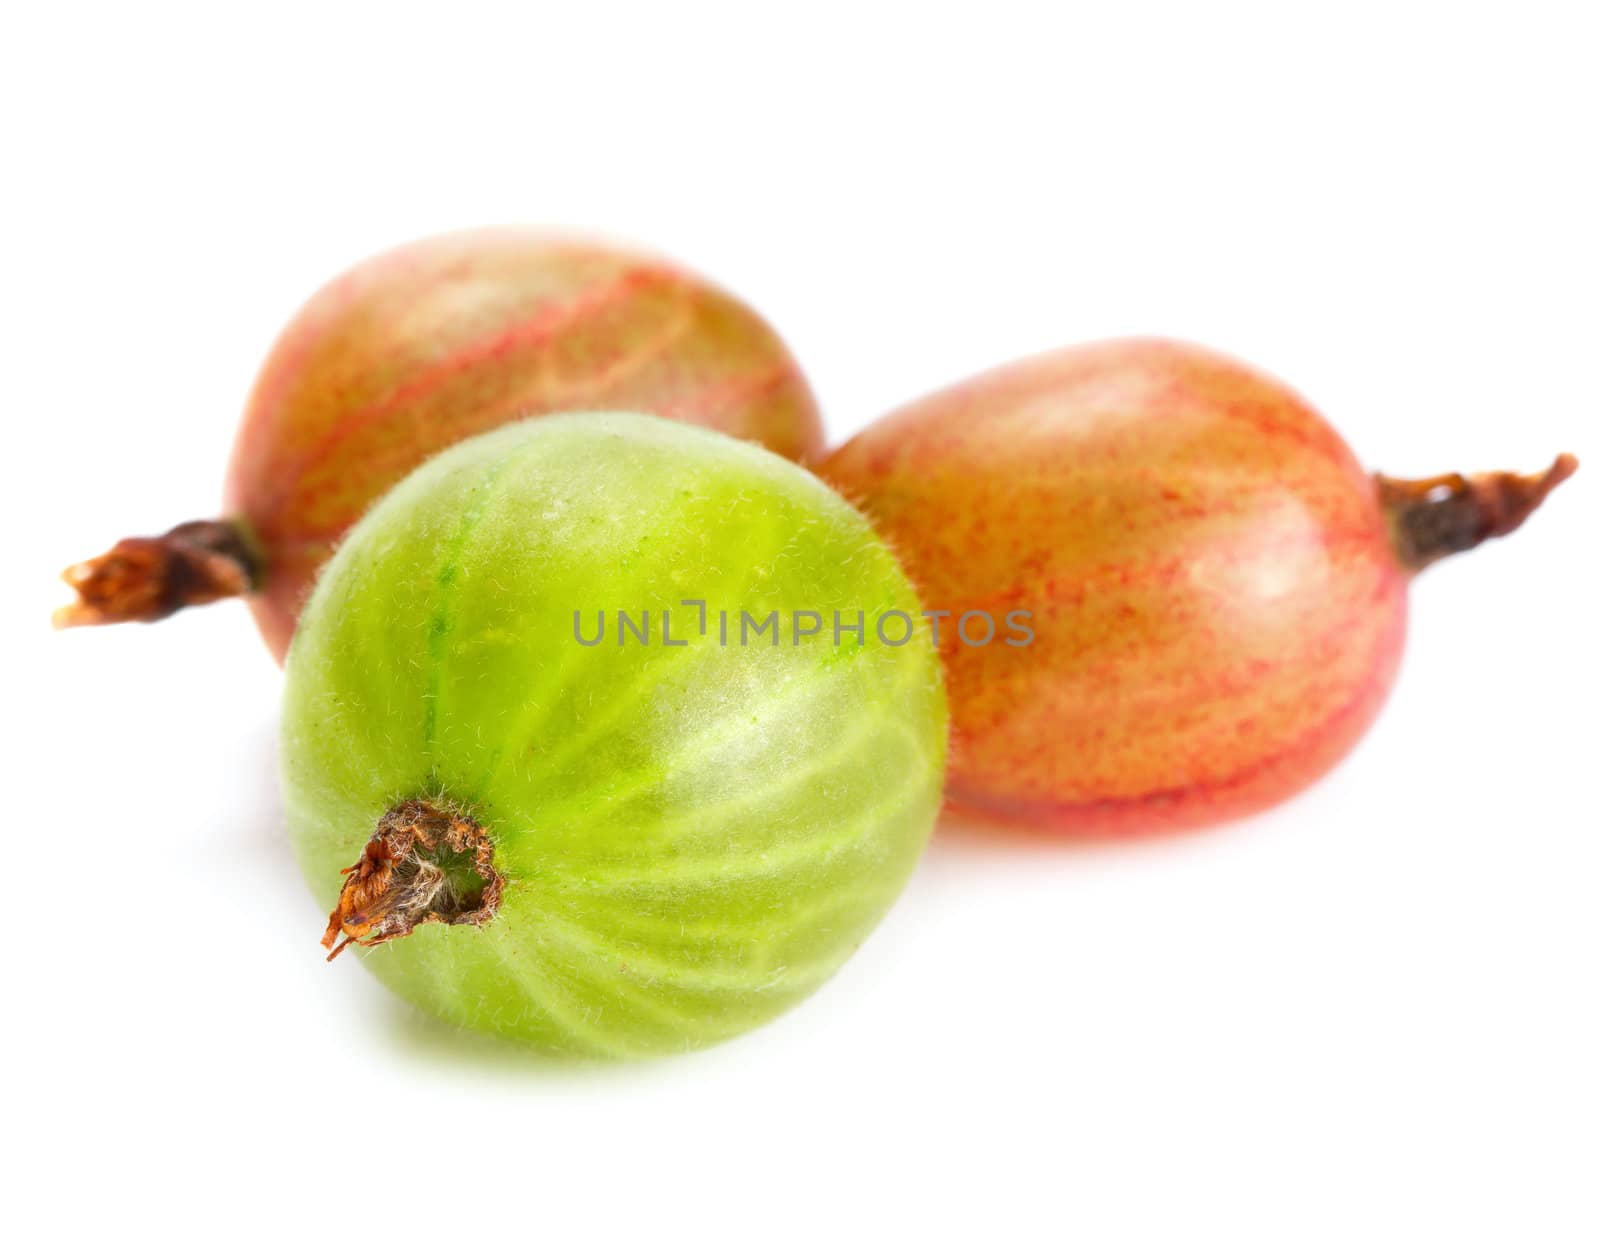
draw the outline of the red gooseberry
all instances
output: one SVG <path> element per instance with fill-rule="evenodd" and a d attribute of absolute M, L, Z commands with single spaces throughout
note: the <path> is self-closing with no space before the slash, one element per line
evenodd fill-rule
<path fill-rule="evenodd" d="M 1278 381 L 1210 350 L 1163 340 L 1095 343 L 1020 361 L 916 401 L 871 426 L 823 461 L 818 471 L 865 511 L 905 564 L 926 603 L 948 613 L 941 638 L 953 720 L 948 795 L 953 805 L 1008 821 L 1098 833 L 1208 824 L 1264 808 L 1300 790 L 1334 765 L 1360 737 L 1386 698 L 1402 653 L 1410 579 L 1429 562 L 1514 530 L 1578 464 L 1569 454 L 1535 477 L 1500 473 L 1403 481 L 1369 474 L 1318 412 Z M 961 619 L 968 614 L 1018 624 L 1001 630 Z"/>
<path fill-rule="evenodd" d="M 181 524 L 161 536 L 124 539 L 104 555 L 70 567 L 64 576 L 78 597 L 55 616 L 59 626 L 159 620 L 185 607 L 241 595 L 248 599 L 266 643 L 280 663 L 314 578 L 348 528 L 392 485 L 446 446 L 522 417 L 596 408 L 640 411 L 720 430 L 800 461 L 817 452 L 823 435 L 815 401 L 796 363 L 774 331 L 749 307 L 702 279 L 658 258 L 523 228 L 466 231 L 427 239 L 370 258 L 321 289 L 286 327 L 259 374 L 238 432 L 226 480 L 222 518 Z"/>

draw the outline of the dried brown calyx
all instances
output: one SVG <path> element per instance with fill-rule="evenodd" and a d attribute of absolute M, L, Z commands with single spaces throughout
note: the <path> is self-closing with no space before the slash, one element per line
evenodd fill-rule
<path fill-rule="evenodd" d="M 1551 491 L 1575 472 L 1579 462 L 1572 454 L 1561 454 L 1545 472 L 1526 475 L 1508 472 L 1492 472 L 1467 475 L 1456 473 L 1415 480 L 1394 479 L 1377 473 L 1374 477 L 1381 506 L 1388 520 L 1395 547 L 1402 564 L 1415 571 L 1451 554 L 1468 550 L 1491 538 L 1503 536 L 1517 529 L 1541 504 Z"/>
<path fill-rule="evenodd" d="M 407 935 L 426 923 L 482 925 L 498 911 L 505 883 L 493 864 L 493 844 L 483 828 L 467 814 L 446 804 L 410 799 L 385 812 L 356 864 L 344 869 L 345 881 L 322 940 L 330 962 L 353 942 L 369 948 Z"/>
<path fill-rule="evenodd" d="M 125 622 L 156 622 L 186 607 L 248 594 L 260 585 L 260 562 L 238 526 L 228 521 L 207 520 L 181 524 L 161 536 L 124 538 L 103 555 L 67 567 L 61 578 L 77 592 L 77 601 L 54 612 L 54 622 L 57 628 Z"/>

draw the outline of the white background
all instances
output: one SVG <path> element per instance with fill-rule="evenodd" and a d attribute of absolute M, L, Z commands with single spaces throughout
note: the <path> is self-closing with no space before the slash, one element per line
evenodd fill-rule
<path fill-rule="evenodd" d="M 1557 450 L 1600 452 L 1600 90 L 1592 6 L 1525 4 L 777 6 L 675 3 L 627 9 L 585 4 L 345 10 L 41 6 L 0 33 L 6 227 L 0 235 L 8 793 L 3 1134 L 8 1227 L 271 1235 L 276 1242 L 539 1241 L 1590 1242 L 1600 1236 L 1596 590 L 1598 459 L 1513 540 L 1428 572 L 1416 586 L 1411 646 L 1397 695 L 1358 753 L 1306 798 L 1246 824 L 1174 841 L 1089 849 L 943 830 L 902 903 L 848 969 L 808 1004 L 762 1033 L 686 1059 L 592 1072 L 555 1071 L 411 1018 L 353 963 L 322 964 L 319 913 L 289 862 L 274 789 L 276 671 L 236 603 L 154 627 L 51 634 L 58 567 L 126 535 L 213 513 L 236 415 L 270 339 L 323 278 L 377 248 L 439 229 L 504 220 L 578 225 L 660 247 L 743 293 L 780 327 L 809 371 L 836 439 L 913 394 L 1031 350 L 1128 331 L 1185 335 L 1258 361 L 1309 394 L 1370 464 L 1396 474 L 1542 465 Z"/>

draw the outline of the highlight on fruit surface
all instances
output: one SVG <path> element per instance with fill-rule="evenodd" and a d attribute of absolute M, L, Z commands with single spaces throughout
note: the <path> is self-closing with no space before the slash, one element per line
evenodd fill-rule
<path fill-rule="evenodd" d="M 292 843 L 308 881 L 331 913 L 323 944 L 334 954 L 364 946 L 363 963 L 398 994 L 442 1019 L 553 1051 L 613 1057 L 679 1050 L 728 1038 L 773 1017 L 812 991 L 850 955 L 904 886 L 940 807 L 947 720 L 939 661 L 928 635 L 881 644 L 873 620 L 920 610 L 910 582 L 862 516 L 813 475 L 750 443 L 642 415 L 572 415 L 533 420 L 485 434 L 441 454 L 397 486 L 350 532 L 312 594 L 287 661 L 282 766 Z"/>
<path fill-rule="evenodd" d="M 879 421 L 825 459 L 818 471 L 865 511 L 901 558 L 925 600 L 951 613 L 942 644 L 953 717 L 948 797 L 954 806 L 993 818 L 1078 832 L 1111 833 L 1214 823 L 1279 803 L 1323 774 L 1355 744 L 1386 699 L 1403 649 L 1409 580 L 1424 565 L 1515 529 L 1577 465 L 1568 454 L 1534 477 L 1503 473 L 1403 481 L 1367 474 L 1340 438 L 1307 403 L 1276 380 L 1212 351 L 1171 341 L 1130 340 L 1091 344 L 1023 360 L 921 399 Z M 1025 647 L 958 643 L 952 623 L 971 610 L 1029 612 L 1034 641 Z"/>
<path fill-rule="evenodd" d="M 504 228 L 445 234 L 369 258 L 320 290 L 289 324 L 262 367 L 235 440 L 220 519 L 185 523 L 160 536 L 131 538 L 63 573 L 78 599 L 56 613 L 57 626 L 157 621 L 183 608 L 235 596 L 247 596 L 267 645 L 281 662 L 309 586 L 345 531 L 389 487 L 438 451 L 483 431 L 530 416 L 582 409 L 631 409 L 722 431 L 800 461 L 820 450 L 822 433 L 815 401 L 795 361 L 772 329 L 749 307 L 702 279 L 659 258 L 528 229 Z"/>

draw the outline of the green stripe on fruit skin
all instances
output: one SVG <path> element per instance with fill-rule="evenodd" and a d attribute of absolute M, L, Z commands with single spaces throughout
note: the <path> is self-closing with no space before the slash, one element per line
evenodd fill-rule
<path fill-rule="evenodd" d="M 572 970 L 586 986 L 615 998 L 622 995 L 667 1025 L 678 1035 L 688 1034 L 699 1043 L 718 1041 L 748 1028 L 753 1019 L 798 1002 L 832 976 L 855 949 L 859 940 L 831 948 L 826 957 L 816 958 L 801 970 L 791 965 L 760 974 L 756 986 L 731 974 L 713 975 L 683 969 L 639 955 L 632 949 L 611 949 L 591 938 L 575 924 L 546 918 L 540 921 L 539 929 L 554 936 L 557 943 L 580 954 L 589 971 Z M 696 1019 L 673 1007 L 658 993 L 663 990 L 697 998 L 727 996 L 723 1010 Z M 658 964 L 660 969 L 652 975 L 648 967 Z M 634 968 L 647 970 L 634 978 Z"/>
<path fill-rule="evenodd" d="M 531 456 L 542 444 L 535 439 L 495 460 L 472 487 L 477 496 L 462 516 L 458 528 L 444 554 L 436 581 L 437 604 L 429 624 L 424 723 L 424 739 L 426 752 L 430 759 L 435 755 L 437 712 L 445 653 L 444 642 L 453 625 L 451 617 L 455 603 L 462 556 L 467 542 L 482 518 L 492 499 L 492 485 L 508 468 Z"/>
<path fill-rule="evenodd" d="M 549 1030 L 571 1040 L 572 1054 L 616 1058 L 658 1053 L 680 1046 L 685 1050 L 731 1037 L 749 1027 L 751 1010 L 739 1010 L 719 1024 L 691 1017 L 648 993 L 644 982 L 631 982 L 613 961 L 646 970 L 656 985 L 692 994 L 720 993 L 760 995 L 781 1007 L 799 1000 L 833 975 L 854 949 L 855 943 L 834 948 L 799 972 L 791 965 L 759 974 L 755 984 L 733 974 L 711 974 L 675 966 L 626 947 L 610 949 L 588 936 L 577 924 L 543 914 L 535 927 L 553 937 L 555 943 L 578 952 L 601 972 L 584 971 L 569 963 L 565 981 L 551 976 L 537 957 L 509 954 L 497 940 L 488 942 L 492 963 L 518 984 L 525 1014 L 506 1023 L 503 1010 L 495 1010 L 490 1028 L 516 1035 L 528 1034 L 527 1009 L 543 1018 Z M 578 986 L 614 998 L 626 998 L 634 1010 L 648 1015 L 681 1040 L 674 1043 L 629 1042 L 604 1023 L 605 1012 L 579 998 L 573 991 Z M 438 992 L 437 955 L 429 955 L 426 998 L 418 1006 L 458 1025 L 470 1014 L 459 988 Z M 488 929 L 440 928 L 445 940 L 488 937 Z M 820 917 L 846 906 L 834 902 L 810 907 L 806 915 Z M 397 951 L 393 946 L 363 954 L 378 960 Z M 886 897 L 872 907 L 886 907 Z M 785 933 L 804 933 L 801 926 Z"/>
<path fill-rule="evenodd" d="M 629 972 L 637 968 L 647 976 L 682 990 L 703 993 L 763 993 L 793 982 L 797 989 L 811 982 L 811 974 L 819 974 L 814 981 L 820 982 L 834 967 L 828 964 L 821 972 L 814 965 L 808 972 L 794 973 L 789 965 L 753 973 L 721 972 L 679 965 L 639 949 L 606 944 L 576 924 L 545 914 L 540 917 L 541 928 L 553 932 L 557 939 L 603 967 L 610 974 L 621 972 L 624 964 Z"/>
<path fill-rule="evenodd" d="M 609 1028 L 595 1026 L 595 1018 L 604 1012 L 583 1000 L 571 982 L 566 982 L 550 972 L 540 954 L 518 944 L 517 937 L 492 923 L 481 928 L 445 928 L 445 934 L 483 939 L 481 957 L 516 983 L 526 1007 L 548 1020 L 565 1047 L 583 1056 L 600 1056 L 618 1059 L 643 1053 L 643 1049 L 620 1040 Z M 521 1016 L 502 1031 L 525 1036 L 531 1028 Z"/>
<path fill-rule="evenodd" d="M 566 694 L 581 681 L 567 677 L 575 665 L 581 678 L 588 668 L 588 660 L 605 651 L 602 647 L 583 647 L 574 640 L 567 646 L 568 655 L 557 668 L 555 679 L 526 698 L 531 710 L 503 733 L 503 739 L 517 742 L 511 752 L 524 755 L 530 752 L 526 744 L 566 698 Z M 560 753 L 564 757 L 588 745 L 596 733 L 629 713 L 667 670 L 684 671 L 684 657 L 669 664 L 647 665 L 633 684 L 613 694 L 614 709 L 602 719 L 592 723 L 581 737 L 567 738 Z M 500 773 L 509 756 L 505 745 L 496 748 L 473 789 L 480 794 L 488 790 Z M 669 529 L 682 518 L 682 511 L 704 502 L 699 494 L 675 497 L 673 509 L 652 520 Z M 631 564 L 648 553 L 669 559 L 676 553 L 668 543 L 644 539 L 622 561 Z M 550 755 L 538 752 L 536 767 L 520 775 L 525 783 L 550 769 Z M 748 577 L 735 595 L 741 596 L 752 586 L 754 577 Z M 784 545 L 773 545 L 774 556 L 793 536 L 785 538 Z M 768 532 L 778 533 L 778 526 L 768 524 Z M 695 646 L 684 650 L 685 659 Z M 648 565 L 658 569 L 656 559 Z"/>
<path fill-rule="evenodd" d="M 465 549 L 465 541 L 476 535 L 490 516 L 489 507 L 503 499 L 490 488 L 496 477 L 513 464 L 503 457 L 482 483 L 483 496 L 475 507 L 473 522 L 453 544 L 458 560 L 466 554 L 480 555 L 482 551 Z M 503 744 L 494 746 L 477 782 L 462 784 L 457 792 L 470 804 L 478 803 L 503 764 L 507 748 Z M 695 503 L 699 496 L 682 490 L 667 506 L 651 512 L 646 527 L 668 529 L 684 526 L 684 508 Z M 439 652 L 436 646 L 429 649 L 430 709 L 436 717 L 436 704 L 444 689 L 449 659 L 456 655 Z M 614 555 L 624 566 L 630 566 L 647 553 L 668 552 L 661 542 L 645 535 L 625 553 Z M 528 716 L 536 721 L 547 716 L 561 703 L 560 698 L 545 696 L 548 684 L 524 698 L 533 711 Z M 518 728 L 496 732 L 502 739 L 520 739 Z M 581 657 L 589 656 L 591 651 L 575 644 L 568 646 Z M 570 657 L 556 669 L 564 673 L 572 663 Z"/>
<path fill-rule="evenodd" d="M 897 718 L 880 722 L 869 722 L 837 740 L 833 747 L 803 767 L 789 768 L 781 780 L 759 793 L 747 788 L 736 796 L 719 802 L 704 804 L 692 813 L 659 822 L 655 830 L 675 839 L 681 830 L 692 828 L 699 832 L 716 832 L 732 827 L 737 811 L 762 802 L 757 797 L 770 801 L 795 791 L 833 772 L 869 738 L 893 739 L 910 745 L 908 764 L 900 771 L 912 778 L 896 790 L 908 792 L 929 770 L 929 761 L 920 744 Z M 882 764 L 886 759 L 880 755 L 877 760 Z"/>
<path fill-rule="evenodd" d="M 562 661 L 554 669 L 554 677 L 538 695 L 530 694 L 527 699 L 528 710 L 519 722 L 502 736 L 504 740 L 523 741 L 540 728 L 576 681 L 568 676 L 574 667 L 583 667 L 590 651 L 575 643 L 566 650 Z M 511 750 L 502 742 L 491 749 L 489 759 L 471 789 L 473 804 L 483 800 L 484 794 L 499 775 Z"/>
<path fill-rule="evenodd" d="M 501 775 L 507 762 L 517 756 L 531 756 L 534 762 L 527 770 L 518 772 L 518 781 L 528 784 L 558 768 L 558 763 L 583 751 L 619 721 L 626 718 L 648 694 L 667 681 L 671 673 L 682 673 L 707 660 L 705 646 L 692 646 L 680 651 L 682 656 L 669 659 L 664 656 L 645 667 L 639 678 L 626 691 L 638 690 L 639 695 L 625 699 L 608 699 L 608 712 L 590 720 L 582 733 L 564 737 L 555 749 L 533 751 L 527 743 L 564 699 L 567 689 L 561 689 L 547 700 L 541 698 L 540 711 L 529 725 L 520 724 L 506 737 L 517 741 L 515 748 L 499 750 L 478 786 L 478 791 L 487 791 Z M 584 649 L 573 642 L 589 658 L 606 651 L 602 649 Z M 575 687 L 582 679 L 571 681 Z"/>
<path fill-rule="evenodd" d="M 588 862 L 543 866 L 536 885 L 546 893 L 603 894 L 631 881 L 647 888 L 652 877 L 679 893 L 692 885 L 702 888 L 724 886 L 732 879 L 752 880 L 767 876 L 776 877 L 808 866 L 820 872 L 832 867 L 839 852 L 848 845 L 889 855 L 913 845 L 899 842 L 898 821 L 915 807 L 912 798 L 928 772 L 911 765 L 900 772 L 906 777 L 860 820 L 853 820 L 842 828 L 832 819 L 816 819 L 816 826 L 796 828 L 792 819 L 787 823 L 753 822 L 747 840 L 761 832 L 762 846 L 735 853 L 676 852 L 652 854 L 648 862 L 629 868 L 615 866 L 615 857 Z M 696 826 L 695 830 L 714 835 L 718 828 Z M 739 818 L 726 818 L 728 825 L 740 826 Z M 707 869 L 709 863 L 720 867 L 715 873 Z"/>
<path fill-rule="evenodd" d="M 619 722 L 624 721 L 666 681 L 690 672 L 725 652 L 720 645 L 690 642 L 676 659 L 658 658 L 656 663 L 646 663 L 631 684 L 608 693 L 608 707 L 605 713 L 589 721 L 582 732 L 564 738 L 556 748 L 534 752 L 524 743 L 519 744 L 517 752 L 534 757 L 534 766 L 518 775 L 525 783 L 555 771 L 568 758 L 579 755 Z M 533 724 L 525 727 L 520 724 L 509 737 L 524 742 L 529 741 L 540 723 L 548 717 L 547 712 L 538 716 Z M 729 595 L 740 600 L 753 588 L 757 577 L 751 576 Z M 776 561 L 794 540 L 791 534 L 767 556 Z M 479 790 L 486 790 L 498 775 L 501 760 L 497 759 L 495 769 L 479 784 Z M 584 654 L 597 655 L 607 652 L 603 647 L 584 648 Z M 671 553 L 659 544 L 655 547 Z"/>
<path fill-rule="evenodd" d="M 540 818 L 550 825 L 561 824 L 564 830 L 584 829 L 615 810 L 622 802 L 653 790 L 669 779 L 693 772 L 696 766 L 714 757 L 717 751 L 749 731 L 758 714 L 770 716 L 773 712 L 794 708 L 803 694 L 817 692 L 841 694 L 837 673 L 824 666 L 798 669 L 764 701 L 749 704 L 749 714 L 743 711 L 688 737 L 682 746 L 674 749 L 669 760 L 640 768 L 639 778 L 625 787 L 596 794 L 587 792 L 541 807 Z M 897 698 L 916 680 L 903 677 L 884 695 Z M 836 757 L 837 750 L 832 750 L 816 765 L 802 772 L 802 776 L 819 772 Z M 566 821 L 566 810 L 589 810 L 590 816 Z M 788 779 L 774 790 L 786 790 L 793 785 L 793 771 Z M 848 737 L 851 744 L 860 743 L 859 734 Z"/>
<path fill-rule="evenodd" d="M 554 981 L 527 957 L 509 953 L 502 940 L 493 936 L 489 927 L 478 932 L 488 938 L 488 945 L 495 961 L 512 980 L 518 984 L 527 1000 L 552 1021 L 560 1034 L 578 1039 L 581 1053 L 617 1058 L 641 1054 L 641 1049 L 619 1042 L 607 1031 L 596 1030 L 590 1023 L 590 1010 L 567 989 Z M 552 1003 L 552 994 L 583 1010 L 583 1019 L 579 1019 L 565 1009 Z"/>
<path fill-rule="evenodd" d="M 748 1016 L 734 1021 L 729 1026 L 708 1028 L 694 1018 L 641 991 L 639 986 L 618 977 L 592 942 L 579 942 L 575 926 L 541 914 L 523 929 L 541 935 L 536 941 L 541 952 L 552 943 L 582 952 L 586 959 L 606 970 L 603 974 L 588 973 L 569 961 L 559 976 L 552 973 L 546 957 L 508 952 L 503 940 L 493 937 L 491 928 L 444 928 L 444 937 L 487 938 L 492 962 L 516 981 L 527 1004 L 550 1021 L 556 1032 L 579 1039 L 579 1053 L 614 1058 L 650 1054 L 668 1049 L 672 1044 L 627 1042 L 604 1022 L 605 1011 L 582 997 L 594 992 L 614 999 L 620 995 L 628 997 L 633 1008 L 655 1018 L 669 1034 L 685 1035 L 693 1040 L 689 1046 L 719 1041 L 749 1027 Z M 448 1016 L 452 1010 L 435 999 L 422 1006 Z M 528 1029 L 524 1022 L 507 1027 L 514 1033 Z M 673 983 L 677 989 L 690 990 L 689 986 Z M 376 956 L 389 949 L 378 949 Z"/>
<path fill-rule="evenodd" d="M 879 823 L 889 821 L 909 807 L 906 802 L 923 784 L 926 772 L 920 771 L 891 790 L 890 796 L 843 829 L 823 836 L 814 836 L 754 854 L 719 854 L 715 869 L 707 869 L 707 859 L 680 858 L 665 862 L 653 862 L 633 870 L 590 870 L 582 880 L 565 878 L 570 890 L 607 892 L 688 882 L 711 887 L 736 879 L 743 881 L 785 873 L 799 866 L 823 866 L 836 854 L 865 840 Z"/>
<path fill-rule="evenodd" d="M 600 996 L 594 1003 L 583 1005 L 582 1032 L 584 1041 L 603 1054 L 639 1055 L 656 1053 L 678 1047 L 686 1049 L 719 1041 L 748 1028 L 752 1021 L 753 1009 L 738 1009 L 721 1025 L 714 1014 L 697 1018 L 674 1007 L 659 995 L 650 993 L 643 983 L 631 982 L 596 958 L 593 953 L 541 922 L 534 928 L 553 938 L 540 940 L 541 947 L 552 943 L 584 952 L 585 959 L 607 971 L 598 975 L 570 962 L 563 965 L 563 978 L 557 982 L 550 977 L 547 965 L 533 969 L 533 974 L 562 992 L 568 998 L 578 1002 L 576 992 L 581 992 L 585 998 Z M 607 1002 L 613 1004 L 626 999 L 625 1024 L 634 1023 L 641 1013 L 656 1022 L 672 1041 L 664 1043 L 649 1035 L 641 1041 L 628 1041 L 605 1023 Z"/>
<path fill-rule="evenodd" d="M 830 889 L 821 902 L 765 911 L 768 922 L 723 918 L 690 921 L 655 915 L 641 908 L 632 892 L 622 910 L 607 910 L 603 919 L 607 928 L 624 938 L 623 947 L 635 946 L 628 939 L 652 939 L 695 944 L 706 949 L 708 955 L 721 956 L 717 943 L 733 943 L 741 953 L 778 935 L 791 936 L 852 910 L 884 910 L 901 890 L 901 879 L 893 879 L 844 891 Z M 547 906 L 564 898 L 559 891 L 544 891 L 540 898 Z M 568 923 L 584 927 L 585 923 L 564 909 Z M 600 893 L 583 893 L 583 900 L 591 905 Z"/>
<path fill-rule="evenodd" d="M 744 972 L 708 972 L 693 963 L 683 964 L 641 951 L 643 945 L 632 941 L 635 936 L 659 939 L 674 923 L 641 921 L 608 919 L 607 927 L 622 938 L 610 946 L 592 935 L 585 937 L 585 949 L 593 956 L 629 966 L 658 966 L 656 978 L 680 990 L 707 993 L 735 990 L 766 993 L 780 987 L 810 990 L 835 972 L 849 948 L 831 944 L 824 955 L 806 958 L 803 963 L 786 956 L 783 964 L 762 968 L 746 963 Z M 823 903 L 803 906 L 761 925 L 721 922 L 715 939 L 740 943 L 733 956 L 708 940 L 700 960 L 737 964 L 751 948 L 763 949 L 756 963 L 765 959 L 765 948 L 776 936 L 786 943 L 813 933 L 815 927 L 848 913 L 866 917 L 871 925 L 879 920 L 901 887 L 898 878 L 893 886 L 879 886 L 828 897 Z M 541 920 L 556 921 L 569 930 L 587 932 L 587 927 L 579 921 L 555 918 L 548 914 Z M 668 940 L 689 938 L 682 930 L 667 935 Z"/>
<path fill-rule="evenodd" d="M 718 1025 L 716 1016 L 696 1018 L 684 1013 L 617 973 L 611 972 L 602 977 L 587 976 L 584 981 L 594 990 L 614 1001 L 626 1000 L 631 1008 L 646 1015 L 661 1025 L 676 1041 L 670 1044 L 645 1043 L 632 1045 L 633 1054 L 646 1054 L 678 1048 L 685 1050 L 721 1041 L 747 1029 L 751 1023 L 750 1011 L 725 1019 Z"/>
<path fill-rule="evenodd" d="M 434 935 L 432 942 L 424 944 L 419 942 L 407 951 L 412 966 L 422 971 L 425 990 L 436 1014 L 441 1016 L 464 1015 L 468 1010 L 469 1000 L 464 979 L 452 970 L 447 940 Z M 381 947 L 372 949 L 358 948 L 363 959 L 395 954 L 395 949 Z"/>
<path fill-rule="evenodd" d="M 782 798 L 787 793 L 802 795 L 807 786 L 840 772 L 837 765 L 858 751 L 859 738 L 851 735 L 808 767 L 787 770 L 782 781 L 757 794 L 746 790 L 719 802 L 703 805 L 690 814 L 655 824 L 650 834 L 667 844 L 693 845 L 748 824 L 761 829 L 748 837 L 766 841 L 762 849 L 733 858 L 720 853 L 725 862 L 747 862 L 762 854 L 776 854 L 780 860 L 807 850 L 804 846 L 834 843 L 834 835 L 827 835 L 825 819 L 814 819 L 822 826 L 812 832 L 795 832 L 792 817 L 783 822 L 750 822 L 746 812 Z M 912 736 L 899 723 L 890 723 L 884 731 L 912 745 L 913 754 L 904 766 L 895 766 L 905 779 L 893 792 L 908 798 L 932 769 Z M 574 880 L 581 888 L 620 876 L 599 860 L 575 867 L 582 872 L 576 880 L 570 870 L 558 869 L 548 875 L 556 884 Z M 700 858 L 687 853 L 658 854 L 648 869 L 667 869 L 674 880 L 687 881 L 686 871 Z M 887 821 L 899 811 L 882 802 L 856 825 L 863 838 L 871 838 L 877 821 Z M 598 816 L 578 824 L 563 824 L 560 830 L 566 834 L 611 818 Z M 878 765 L 888 765 L 886 758 L 877 758 Z"/>

